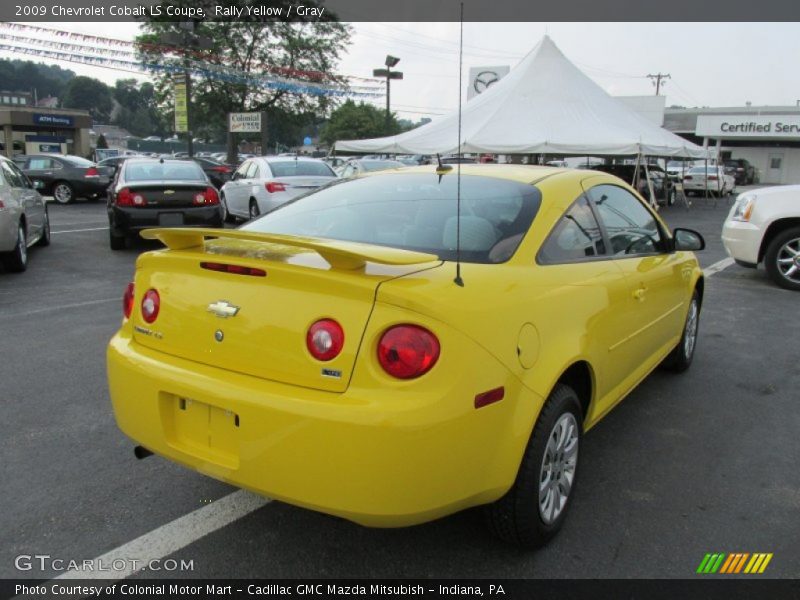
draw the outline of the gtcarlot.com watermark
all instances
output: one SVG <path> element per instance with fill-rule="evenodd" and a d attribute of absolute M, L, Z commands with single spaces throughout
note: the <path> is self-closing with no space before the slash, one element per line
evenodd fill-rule
<path fill-rule="evenodd" d="M 24 572 L 35 570 L 60 572 L 71 571 L 82 573 L 98 573 L 133 572 L 141 570 L 160 572 L 194 571 L 194 560 L 158 559 L 145 560 L 132 558 L 123 558 L 105 559 L 101 558 L 87 559 L 69 559 L 54 557 L 48 554 L 22 554 L 15 557 L 14 563 L 16 570 Z"/>

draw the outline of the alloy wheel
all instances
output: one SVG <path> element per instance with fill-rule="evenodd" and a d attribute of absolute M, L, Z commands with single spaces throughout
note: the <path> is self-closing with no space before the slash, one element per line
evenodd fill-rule
<path fill-rule="evenodd" d="M 54 197 L 56 201 L 62 204 L 70 203 L 73 197 L 73 193 L 69 185 L 61 183 L 57 185 L 54 189 Z"/>
<path fill-rule="evenodd" d="M 794 284 L 800 283 L 800 238 L 793 238 L 784 243 L 778 251 L 776 260 L 778 270 L 783 277 Z"/>
<path fill-rule="evenodd" d="M 545 524 L 549 525 L 556 521 L 566 505 L 575 477 L 578 456 L 579 434 L 577 421 L 571 412 L 565 412 L 557 421 L 550 434 L 541 465 L 539 481 L 539 513 L 542 520 Z"/>
<path fill-rule="evenodd" d="M 686 322 L 684 336 L 684 356 L 688 359 L 692 356 L 695 347 L 697 336 L 699 310 L 697 300 L 693 299 L 690 305 L 689 311 Z"/>

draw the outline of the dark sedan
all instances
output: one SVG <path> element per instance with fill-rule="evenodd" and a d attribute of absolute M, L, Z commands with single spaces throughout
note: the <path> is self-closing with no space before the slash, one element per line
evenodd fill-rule
<path fill-rule="evenodd" d="M 20 157 L 15 161 L 31 180 L 41 182 L 40 193 L 46 196 L 52 196 L 59 204 L 68 204 L 80 197 L 95 199 L 105 195 L 111 178 L 111 170 L 78 156 L 68 155 L 37 154 Z"/>
<path fill-rule="evenodd" d="M 218 192 L 199 165 L 193 161 L 131 158 L 122 164 L 109 191 L 108 207 L 110 246 L 113 251 L 126 248 L 128 238 L 145 228 L 158 227 L 222 227 L 223 221 Z"/>
<path fill-rule="evenodd" d="M 230 180 L 235 168 L 208 157 L 200 157 L 196 156 L 192 159 L 185 158 L 184 160 L 193 160 L 200 165 L 215 187 L 219 189 L 228 181 Z"/>

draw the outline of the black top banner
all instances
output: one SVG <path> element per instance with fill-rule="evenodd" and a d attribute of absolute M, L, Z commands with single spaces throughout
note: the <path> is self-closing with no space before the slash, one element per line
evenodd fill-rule
<path fill-rule="evenodd" d="M 183 21 L 193 20 L 234 21 L 280 21 L 311 22 L 334 19 L 347 22 L 453 22 L 459 20 L 460 8 L 459 0 L 266 0 L 4 0 L 0 4 L 0 21 L 118 22 L 144 20 Z M 632 0 L 572 0 L 568 2 L 537 2 L 529 0 L 464 0 L 464 20 L 471 22 L 580 22 L 603 21 L 634 22 L 659 21 L 708 22 L 741 22 L 800 21 L 800 3 L 793 0 L 762 0 L 756 4 L 749 0 L 671 0 L 667 2 Z"/>
<path fill-rule="evenodd" d="M 778 600 L 800 597 L 800 581 L 753 578 L 724 579 L 716 578 L 681 580 L 524 580 L 517 579 L 471 580 L 418 579 L 378 580 L 311 579 L 305 580 L 166 580 L 133 578 L 122 580 L 51 580 L 43 582 L 28 580 L 0 580 L 0 600 L 13 598 L 42 600 L 74 598 L 185 600 L 205 598 L 291 600 L 315 600 L 423 598 L 430 600 L 477 598 L 505 600 L 553 600 L 614 599 L 671 600 L 678 599 L 729 600 L 766 598 Z"/>

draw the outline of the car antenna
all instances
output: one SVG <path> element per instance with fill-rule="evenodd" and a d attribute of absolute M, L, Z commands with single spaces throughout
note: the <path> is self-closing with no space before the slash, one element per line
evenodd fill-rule
<path fill-rule="evenodd" d="M 461 275 L 461 250 L 460 246 L 461 236 L 461 214 L 460 210 L 461 198 L 461 147 L 462 143 L 461 138 L 462 114 L 462 82 L 463 60 L 463 35 L 464 5 L 462 1 L 460 4 L 460 30 L 459 53 L 459 69 L 458 118 L 457 183 L 457 214 L 456 233 L 457 237 L 456 258 L 456 276 L 454 281 L 459 287 L 464 287 L 464 283 Z"/>

